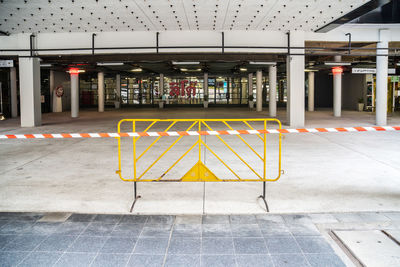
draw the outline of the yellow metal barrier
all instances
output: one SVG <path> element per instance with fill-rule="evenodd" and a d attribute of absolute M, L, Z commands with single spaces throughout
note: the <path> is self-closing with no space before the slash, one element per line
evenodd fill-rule
<path fill-rule="evenodd" d="M 136 203 L 136 182 L 212 182 L 240 182 L 259 181 L 264 182 L 264 192 L 262 197 L 268 210 L 267 204 L 265 200 L 265 182 L 270 181 L 276 181 L 280 178 L 282 171 L 281 167 L 282 163 L 282 134 L 279 132 L 278 143 L 277 175 L 273 177 L 267 177 L 267 134 L 257 134 L 258 138 L 263 146 L 262 153 L 257 152 L 255 147 L 251 145 L 239 134 L 235 134 L 240 141 L 258 158 L 261 160 L 262 167 L 262 171 L 257 171 L 252 162 L 250 163 L 245 160 L 244 155 L 240 155 L 226 140 L 219 135 L 213 135 L 210 137 L 215 137 L 243 164 L 248 168 L 249 173 L 255 175 L 255 178 L 249 178 L 243 177 L 235 171 L 228 161 L 223 159 L 226 155 L 218 155 L 202 138 L 203 135 L 194 136 L 190 135 L 176 135 L 177 139 L 163 151 L 155 151 L 150 149 L 162 138 L 175 138 L 167 136 L 159 136 L 139 154 L 138 151 L 138 143 L 139 139 L 149 137 L 133 137 L 133 177 L 125 178 L 122 174 L 122 162 L 121 137 L 116 137 L 118 140 L 118 169 L 116 172 L 123 181 L 129 181 L 134 182 L 135 187 L 135 201 L 132 206 Z M 152 132 L 155 127 L 164 124 L 168 125 L 162 132 L 171 131 L 172 127 L 182 127 L 182 124 L 191 125 L 183 130 L 186 131 L 214 131 L 210 124 L 221 124 L 216 126 L 225 128 L 229 130 L 261 130 L 260 128 L 267 130 L 268 123 L 276 123 L 277 129 L 281 129 L 281 122 L 276 119 L 124 119 L 118 122 L 118 133 L 121 133 L 121 127 L 127 123 L 131 125 L 132 132 L 137 132 L 139 125 L 145 129 L 139 132 Z M 181 156 L 165 170 L 163 170 L 154 177 L 144 178 L 160 159 L 166 156 L 169 151 L 185 136 L 190 136 L 196 140 Z M 198 156 L 192 167 L 183 176 L 173 179 L 164 178 L 192 150 L 198 150 Z M 210 170 L 202 160 L 202 156 L 207 150 L 233 175 L 234 179 L 226 179 L 223 177 L 219 177 Z M 158 157 L 152 162 L 144 162 L 143 157 L 151 151 L 160 153 Z M 143 171 L 139 171 L 138 164 L 145 166 Z M 233 127 L 233 124 L 239 124 L 241 128 Z M 161 132 L 158 128 L 157 132 Z"/>

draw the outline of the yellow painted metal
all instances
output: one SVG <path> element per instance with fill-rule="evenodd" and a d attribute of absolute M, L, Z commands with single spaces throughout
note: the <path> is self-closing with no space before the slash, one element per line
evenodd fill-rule
<path fill-rule="evenodd" d="M 163 157 L 185 136 L 181 135 L 164 151 L 158 156 L 156 160 L 149 164 L 145 170 L 137 175 L 138 168 L 138 162 L 163 136 L 158 137 L 138 156 L 136 155 L 137 151 L 137 142 L 142 137 L 133 137 L 133 178 L 127 179 L 122 176 L 121 166 L 122 167 L 121 137 L 115 137 L 118 141 L 118 169 L 116 172 L 123 181 L 140 181 L 144 182 L 157 181 L 180 181 L 184 182 L 215 181 L 277 181 L 283 172 L 281 168 L 282 164 L 281 155 L 282 157 L 282 134 L 279 134 L 278 149 L 278 175 L 274 178 L 267 178 L 267 166 L 266 162 L 267 152 L 267 134 L 256 134 L 263 143 L 263 150 L 262 157 L 241 135 L 236 136 L 263 162 L 262 173 L 258 173 L 239 153 L 220 136 L 216 136 L 249 170 L 258 177 L 254 179 L 243 178 L 234 170 L 233 166 L 230 166 L 228 161 L 223 159 L 225 155 L 219 155 L 208 145 L 203 141 L 201 135 L 198 136 L 198 140 L 173 163 L 169 168 L 156 178 L 152 179 L 143 179 L 144 175 L 149 172 L 159 160 Z M 118 124 L 118 133 L 120 133 L 122 123 L 128 122 L 132 123 L 132 129 L 134 133 L 138 127 L 138 123 L 150 123 L 143 132 L 150 131 L 152 127 L 158 123 L 169 123 L 168 127 L 165 128 L 164 132 L 169 130 L 178 123 L 184 122 L 192 124 L 184 131 L 189 131 L 197 125 L 198 131 L 202 131 L 202 124 L 208 130 L 213 131 L 209 124 L 210 122 L 215 123 L 220 123 L 231 130 L 235 130 L 230 123 L 239 122 L 244 123 L 250 130 L 254 130 L 250 123 L 262 123 L 266 131 L 268 122 L 273 122 L 277 124 L 279 129 L 281 129 L 281 124 L 279 120 L 275 119 L 123 119 Z M 198 148 L 198 157 L 197 161 L 191 169 L 179 179 L 168 180 L 163 178 L 190 152 L 197 146 Z M 202 161 L 202 147 L 207 150 L 231 172 L 237 179 L 222 179 L 217 177 Z"/>
<path fill-rule="evenodd" d="M 201 160 L 199 160 L 185 175 L 184 174 L 180 180 L 180 181 L 187 182 L 214 182 L 221 181 L 212 171 L 207 168 Z"/>

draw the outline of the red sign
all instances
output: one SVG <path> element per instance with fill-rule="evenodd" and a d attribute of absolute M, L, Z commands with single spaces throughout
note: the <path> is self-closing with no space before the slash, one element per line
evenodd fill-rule
<path fill-rule="evenodd" d="M 342 74 L 343 70 L 343 68 L 339 67 L 333 67 L 332 70 L 333 75 L 340 74 Z"/>
<path fill-rule="evenodd" d="M 197 81 L 192 81 L 188 82 L 188 80 L 183 80 L 179 82 L 171 82 L 169 83 L 170 89 L 170 95 L 173 96 L 183 96 L 187 95 L 188 97 L 195 96 L 196 94 L 196 89 Z"/>

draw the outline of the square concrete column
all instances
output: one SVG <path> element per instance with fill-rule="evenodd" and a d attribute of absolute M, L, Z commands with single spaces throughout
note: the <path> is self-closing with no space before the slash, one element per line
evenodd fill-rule
<path fill-rule="evenodd" d="M 287 57 L 287 103 L 287 122 L 289 126 L 293 128 L 297 128 L 304 127 L 305 121 L 305 91 L 304 87 L 305 81 L 305 73 L 304 75 L 305 64 L 304 49 L 290 49 L 290 53 Z M 304 32 L 300 31 L 290 31 L 290 36 L 288 36 L 290 43 L 290 47 L 304 47 Z"/>
<path fill-rule="evenodd" d="M 387 89 L 388 69 L 388 50 L 386 50 L 388 47 L 388 42 L 390 38 L 390 31 L 382 28 L 379 32 L 379 41 L 377 45 L 376 70 L 376 124 L 384 127 L 387 123 L 387 95 L 388 87 Z"/>
<path fill-rule="evenodd" d="M 21 127 L 33 127 L 41 125 L 41 97 L 40 66 L 40 62 L 39 58 L 29 57 L 25 57 L 23 58 L 19 58 L 19 69 L 20 91 L 20 98 L 21 120 Z"/>
<path fill-rule="evenodd" d="M 72 118 L 76 118 L 79 117 L 79 73 L 78 71 L 74 72 L 71 71 L 70 73 L 71 87 L 71 116 Z"/>
<path fill-rule="evenodd" d="M 208 96 L 208 73 L 204 73 L 203 86 L 203 90 L 204 96 Z"/>
<path fill-rule="evenodd" d="M 104 72 L 99 72 L 98 75 L 98 112 L 104 112 Z"/>
<path fill-rule="evenodd" d="M 121 78 L 120 74 L 117 74 L 116 77 L 116 88 L 117 100 L 120 104 L 121 102 Z M 120 107 L 120 106 L 121 105 L 117 106 Z"/>
<path fill-rule="evenodd" d="M 314 72 L 308 72 L 308 111 L 314 111 L 314 79 L 315 77 Z"/>
<path fill-rule="evenodd" d="M 342 76 L 341 67 L 336 67 L 332 69 L 333 71 L 333 111 L 334 117 L 341 117 L 342 96 Z M 334 59 L 335 62 L 340 62 L 341 60 L 341 56 L 335 56 Z M 339 71 L 335 71 L 336 68 Z"/>
<path fill-rule="evenodd" d="M 248 75 L 248 100 L 253 94 L 253 75 L 254 74 L 250 73 Z M 249 104 L 250 106 L 250 103 Z"/>
<path fill-rule="evenodd" d="M 18 117 L 18 105 L 17 86 L 16 69 L 17 68 L 14 67 L 10 68 L 10 76 L 11 102 L 11 114 L 12 118 L 14 118 Z"/>
<path fill-rule="evenodd" d="M 276 84 L 277 76 L 277 66 L 275 65 L 273 66 L 269 66 L 269 116 L 272 117 L 276 117 L 277 104 L 276 103 L 277 83 Z"/>
<path fill-rule="evenodd" d="M 262 72 L 261 70 L 257 70 L 256 75 L 256 98 L 257 96 L 256 103 L 256 111 L 261 112 L 262 110 L 262 105 L 263 101 L 262 96 Z"/>

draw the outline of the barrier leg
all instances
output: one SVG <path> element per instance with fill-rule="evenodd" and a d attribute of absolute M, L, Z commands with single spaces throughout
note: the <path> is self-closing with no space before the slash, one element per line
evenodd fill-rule
<path fill-rule="evenodd" d="M 264 180 L 263 185 L 263 194 L 258 197 L 261 198 L 264 202 L 266 207 L 266 211 L 269 212 L 269 208 L 266 200 L 266 183 Z"/>
<path fill-rule="evenodd" d="M 137 195 L 137 186 L 135 181 L 134 183 L 134 200 L 130 209 L 130 212 L 132 212 L 135 204 L 138 199 L 142 197 L 139 195 Z"/>

